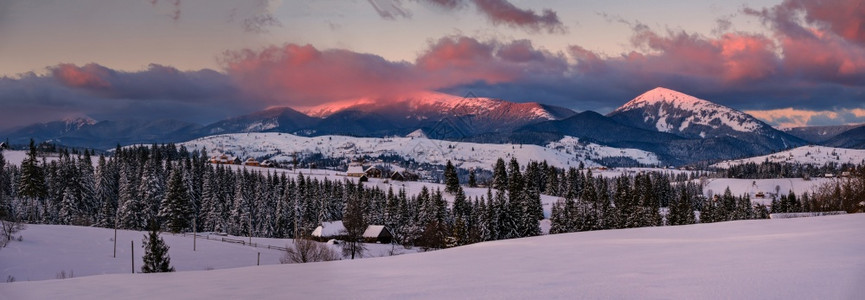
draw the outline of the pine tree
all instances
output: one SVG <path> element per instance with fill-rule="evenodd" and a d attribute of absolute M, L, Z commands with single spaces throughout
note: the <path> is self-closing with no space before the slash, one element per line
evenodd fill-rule
<path fill-rule="evenodd" d="M 468 185 L 473 188 L 478 186 L 475 171 L 473 167 L 469 172 Z"/>
<path fill-rule="evenodd" d="M 155 222 L 151 223 L 149 233 L 145 235 L 142 241 L 142 246 L 145 252 L 143 258 L 144 263 L 141 268 L 141 273 L 175 272 L 175 268 L 171 266 L 170 257 L 168 252 L 169 248 L 165 243 L 163 239 L 159 236 L 158 226 Z"/>
<path fill-rule="evenodd" d="M 455 195 L 460 187 L 459 179 L 457 174 L 456 169 L 450 160 L 448 160 L 445 167 L 444 174 L 444 178 L 446 186 L 446 192 L 450 194 Z"/>
<path fill-rule="evenodd" d="M 191 221 L 193 214 L 187 186 L 183 181 L 183 172 L 178 166 L 172 170 L 169 178 L 168 189 L 160 205 L 159 217 L 164 222 L 164 226 L 170 231 L 174 233 L 182 232 L 191 226 Z"/>
<path fill-rule="evenodd" d="M 143 214 L 144 206 L 140 199 L 137 195 L 134 183 L 130 182 L 127 170 L 123 168 L 120 173 L 119 186 L 119 195 L 117 217 L 117 222 L 120 228 L 123 228 L 136 230 L 144 228 L 146 223 Z"/>
<path fill-rule="evenodd" d="M 494 169 L 493 176 L 493 183 L 492 188 L 497 190 L 502 191 L 506 190 L 508 185 L 508 176 L 504 160 L 502 158 L 498 158 Z"/>
<path fill-rule="evenodd" d="M 27 222 L 35 222 L 41 218 L 37 205 L 37 202 L 47 195 L 47 191 L 42 167 L 39 164 L 35 143 L 32 139 L 30 141 L 28 155 L 22 163 L 18 185 L 18 195 L 23 198 L 29 207 L 29 211 L 25 212 Z"/>

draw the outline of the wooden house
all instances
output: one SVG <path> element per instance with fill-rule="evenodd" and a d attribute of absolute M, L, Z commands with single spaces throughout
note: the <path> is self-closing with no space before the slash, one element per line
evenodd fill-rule
<path fill-rule="evenodd" d="M 212 157 L 211 156 L 210 162 L 213 164 L 237 164 L 238 160 L 238 158 L 229 156 L 225 154 L 219 154 L 221 155 L 216 155 Z"/>
<path fill-rule="evenodd" d="M 360 177 L 365 175 L 364 169 L 361 167 L 363 166 L 358 163 L 354 163 L 350 164 L 346 172 L 346 176 L 353 177 Z"/>
<path fill-rule="evenodd" d="M 365 231 L 363 235 L 364 241 L 368 243 L 374 243 L 389 244 L 393 240 L 393 236 L 389 230 L 385 226 L 381 225 L 369 225 Z"/>
<path fill-rule="evenodd" d="M 346 232 L 346 230 L 342 221 L 334 221 L 330 222 L 324 222 L 313 231 L 311 235 L 314 239 L 321 241 L 325 241 L 331 239 L 344 239 Z"/>
<path fill-rule="evenodd" d="M 253 166 L 257 167 L 260 166 L 260 163 L 256 160 L 254 158 L 250 157 L 245 161 L 243 163 L 244 166 Z"/>
<path fill-rule="evenodd" d="M 381 169 L 374 166 L 371 166 L 364 171 L 365 175 L 369 178 L 382 178 L 383 174 L 383 172 Z"/>

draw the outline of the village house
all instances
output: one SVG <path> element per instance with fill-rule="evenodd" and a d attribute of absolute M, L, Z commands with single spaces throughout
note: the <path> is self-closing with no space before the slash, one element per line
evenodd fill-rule
<path fill-rule="evenodd" d="M 254 158 L 250 157 L 245 161 L 243 163 L 244 166 L 260 166 L 260 163 L 256 160 Z"/>
<path fill-rule="evenodd" d="M 210 162 L 213 164 L 237 164 L 238 160 L 238 158 L 224 154 L 219 154 L 221 155 L 216 155 L 212 157 L 211 156 Z"/>
<path fill-rule="evenodd" d="M 375 243 L 388 244 L 392 242 L 393 236 L 390 232 L 385 226 L 381 225 L 369 225 L 365 231 L 363 235 L 364 241 L 368 243 Z"/>
<path fill-rule="evenodd" d="M 353 177 L 361 177 L 365 175 L 366 174 L 363 169 L 362 165 L 359 163 L 354 162 L 354 163 L 349 164 L 348 168 L 346 172 L 346 176 Z"/>
<path fill-rule="evenodd" d="M 383 174 L 383 172 L 381 169 L 374 166 L 371 166 L 364 171 L 365 175 L 369 178 L 382 178 Z"/>
<path fill-rule="evenodd" d="M 319 241 L 326 241 L 331 239 L 344 240 L 346 237 L 346 229 L 342 221 L 333 221 L 329 222 L 324 222 L 313 231 L 311 235 L 313 238 Z M 368 243 L 379 243 L 386 244 L 391 242 L 393 238 L 392 233 L 383 225 L 369 225 L 364 232 L 363 237 L 364 241 Z"/>

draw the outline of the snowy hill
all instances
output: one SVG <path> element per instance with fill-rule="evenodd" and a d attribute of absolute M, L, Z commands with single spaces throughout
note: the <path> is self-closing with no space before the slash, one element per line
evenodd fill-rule
<path fill-rule="evenodd" d="M 658 299 L 861 299 L 861 281 L 865 268 L 865 213 L 839 216 L 729 222 L 699 225 L 612 230 L 545 236 L 483 243 L 433 252 L 382 258 L 295 265 L 277 265 L 220 270 L 149 274 L 118 274 L 33 282 L 0 283 L 4 297 L 12 299 L 124 299 L 141 298 L 164 299 L 286 299 L 447 299 L 468 298 L 472 299 L 625 298 Z"/>
<path fill-rule="evenodd" d="M 491 169 L 498 158 L 509 159 L 514 156 L 522 165 L 531 160 L 538 161 L 546 161 L 552 165 L 560 167 L 578 166 L 581 161 L 588 166 L 599 166 L 598 160 L 610 157 L 624 157 L 646 164 L 659 164 L 657 156 L 652 153 L 640 150 L 614 148 L 588 143 L 581 143 L 577 138 L 567 137 L 544 146 L 511 144 L 490 144 L 455 142 L 430 139 L 422 137 L 361 138 L 344 136 L 330 136 L 304 137 L 280 133 L 250 133 L 248 134 L 232 134 L 203 137 L 182 144 L 191 150 L 206 148 L 212 155 L 223 152 L 238 156 L 289 162 L 293 153 L 310 154 L 321 154 L 326 157 L 351 159 L 363 156 L 396 155 L 423 163 L 443 165 L 450 159 L 457 167 Z"/>
<path fill-rule="evenodd" d="M 735 160 L 724 161 L 713 165 L 715 167 L 722 168 L 749 163 L 759 164 L 765 161 L 780 163 L 789 163 L 819 165 L 823 165 L 832 162 L 840 164 L 846 163 L 859 164 L 865 162 L 865 150 L 838 148 L 810 145 L 766 155 Z"/>

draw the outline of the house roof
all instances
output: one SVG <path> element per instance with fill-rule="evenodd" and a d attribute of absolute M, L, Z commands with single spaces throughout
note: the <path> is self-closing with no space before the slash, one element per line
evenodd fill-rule
<path fill-rule="evenodd" d="M 381 225 L 369 225 L 365 231 L 363 235 L 364 238 L 375 238 L 379 237 L 382 231 L 385 230 L 385 226 Z"/>
<path fill-rule="evenodd" d="M 347 171 L 345 172 L 348 173 L 353 173 L 357 174 L 361 173 L 365 173 L 361 166 L 349 166 Z"/>
<path fill-rule="evenodd" d="M 312 236 L 317 237 L 329 237 L 341 235 L 346 231 L 342 221 L 334 221 L 330 222 L 324 222 L 319 226 L 312 232 Z"/>

